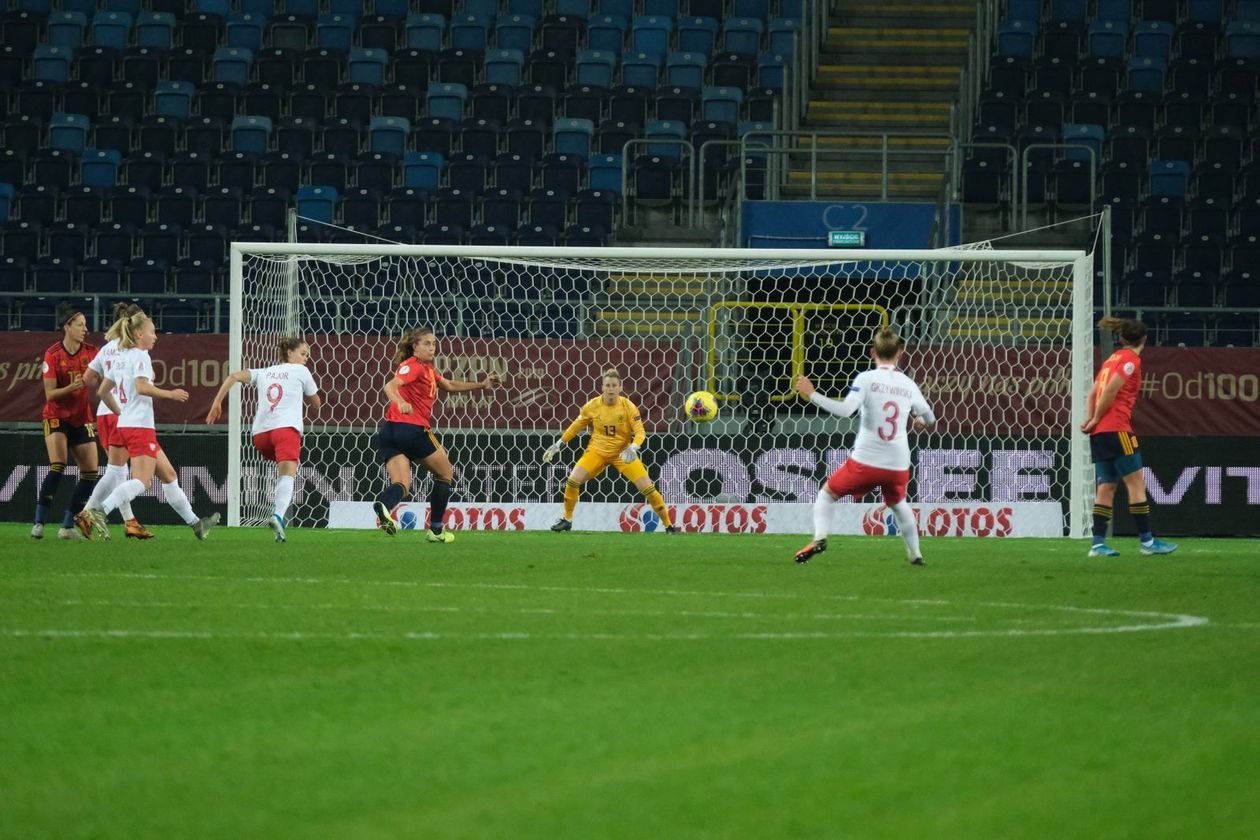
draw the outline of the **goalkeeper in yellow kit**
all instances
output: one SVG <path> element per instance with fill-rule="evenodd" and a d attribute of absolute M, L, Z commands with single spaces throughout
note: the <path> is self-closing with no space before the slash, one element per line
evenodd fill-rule
<path fill-rule="evenodd" d="M 646 436 L 637 406 L 622 394 L 622 383 L 617 371 L 605 370 L 602 379 L 602 394 L 583 405 L 577 418 L 543 454 L 543 463 L 551 463 L 559 453 L 562 446 L 573 439 L 589 426 L 593 430 L 586 451 L 578 461 L 566 481 L 564 495 L 564 515 L 550 529 L 558 532 L 571 530 L 573 514 L 579 497 L 581 485 L 588 479 L 597 476 L 610 465 L 633 483 L 660 518 L 667 533 L 676 533 L 662 497 L 650 478 L 638 454 Z"/>

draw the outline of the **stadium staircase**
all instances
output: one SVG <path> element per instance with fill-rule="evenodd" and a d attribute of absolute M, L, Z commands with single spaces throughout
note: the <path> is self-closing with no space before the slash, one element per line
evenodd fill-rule
<path fill-rule="evenodd" d="M 949 133 L 950 108 L 957 98 L 961 73 L 976 12 L 976 2 L 934 3 L 842 2 L 834 9 L 802 130 Z M 817 196 L 850 200 L 879 199 L 882 193 L 878 137 L 820 137 L 817 184 Z M 943 184 L 945 138 L 890 138 L 889 148 L 900 153 L 890 159 L 889 200 L 936 200 Z M 802 152 L 792 156 L 784 197 L 809 197 L 811 189 L 811 154 Z M 811 149 L 808 139 L 800 146 Z"/>

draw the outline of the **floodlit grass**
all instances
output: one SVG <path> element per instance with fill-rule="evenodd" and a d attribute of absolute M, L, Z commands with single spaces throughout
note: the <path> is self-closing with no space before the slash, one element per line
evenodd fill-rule
<path fill-rule="evenodd" d="M 296 531 L 279 547 L 265 530 L 217 530 L 201 545 L 186 528 L 161 527 L 156 541 L 70 544 L 27 539 L 28 525 L 0 529 L 0 837 L 541 837 L 1215 838 L 1260 836 L 1260 701 L 1260 552 L 1255 541 L 1186 540 L 1172 557 L 1140 558 L 1133 540 L 1117 540 L 1122 558 L 1090 561 L 1081 542 L 925 539 L 926 569 L 908 567 L 895 538 L 840 539 L 805 568 L 790 561 L 801 537 L 636 534 L 460 533 L 453 545 L 427 545 L 418 533 Z"/>

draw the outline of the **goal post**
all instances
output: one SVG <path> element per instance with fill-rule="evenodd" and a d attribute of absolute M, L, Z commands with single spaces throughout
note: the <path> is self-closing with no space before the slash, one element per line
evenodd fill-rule
<path fill-rule="evenodd" d="M 276 363 L 276 341 L 296 327 L 311 346 L 311 366 L 326 405 L 309 415 L 290 522 L 299 526 L 360 524 L 384 477 L 370 442 L 386 408 L 383 391 L 397 339 L 405 329 L 428 325 L 439 335 L 437 371 L 459 381 L 499 372 L 506 386 L 493 391 L 438 395 L 433 423 L 455 466 L 454 527 L 534 527 L 552 512 L 580 444 L 573 444 L 554 465 L 540 465 L 537 455 L 598 391 L 602 371 L 615 368 L 642 414 L 650 436 L 643 457 L 667 503 L 691 517 L 684 530 L 794 530 L 822 478 L 846 456 L 853 423 L 822 415 L 792 393 L 795 377 L 806 373 L 827 393 L 838 395 L 866 365 L 873 329 L 892 325 L 907 341 L 904 369 L 919 382 L 941 421 L 933 432 L 911 439 L 915 470 L 909 496 L 928 534 L 1086 535 L 1092 489 L 1086 439 L 1079 431 L 1092 374 L 1092 259 L 1085 251 L 964 248 L 933 250 L 838 250 L 424 246 L 237 242 L 230 247 L 230 363 L 233 370 Z M 229 416 L 228 525 L 260 524 L 270 516 L 271 469 L 254 451 L 248 432 L 258 398 L 247 388 L 232 391 Z M 586 482 L 579 511 L 589 527 L 652 528 L 637 492 L 615 474 Z M 701 388 L 717 395 L 722 410 L 712 424 L 689 423 L 679 413 L 682 395 Z M 871 534 L 891 529 L 874 497 L 843 508 L 842 520 Z M 427 487 L 422 475 L 412 490 L 422 509 Z"/>

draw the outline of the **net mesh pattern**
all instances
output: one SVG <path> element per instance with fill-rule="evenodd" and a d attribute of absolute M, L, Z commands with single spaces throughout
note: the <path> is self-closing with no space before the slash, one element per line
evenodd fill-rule
<path fill-rule="evenodd" d="M 386 410 L 382 385 L 392 376 L 397 338 L 408 328 L 429 326 L 439 335 L 437 370 L 448 379 L 473 382 L 492 372 L 505 378 L 502 389 L 437 395 L 433 429 L 453 456 L 457 501 L 555 501 L 573 460 L 542 467 L 536 456 L 598 391 L 603 370 L 616 369 L 648 425 L 647 464 L 654 436 L 667 436 L 703 450 L 707 441 L 752 463 L 771 449 L 815 447 L 837 453 L 837 440 L 851 443 L 850 422 L 825 417 L 793 394 L 795 377 L 808 374 L 823 392 L 839 398 L 854 375 L 870 366 L 869 345 L 875 329 L 892 325 L 908 342 L 903 367 L 919 384 L 941 420 L 922 457 L 945 461 L 912 486 L 912 499 L 1050 499 L 1063 501 L 1067 520 L 1073 327 L 1088 332 L 1088 312 L 1073 314 L 1073 263 L 1000 252 L 979 258 L 841 259 L 832 251 L 818 261 L 758 255 L 733 259 L 659 256 L 592 258 L 562 254 L 503 256 L 404 255 L 383 250 L 375 255 L 242 255 L 240 336 L 241 364 L 253 368 L 276 363 L 278 338 L 298 334 L 311 343 L 311 366 L 326 406 L 307 416 L 302 470 L 289 520 L 296 525 L 323 525 L 329 498 L 371 499 L 384 479 L 370 440 Z M 248 387 L 241 396 L 240 483 L 242 524 L 267 521 L 273 470 L 255 451 L 248 434 L 258 395 Z M 684 395 L 700 388 L 717 394 L 721 410 L 712 424 L 687 423 L 680 411 Z M 666 496 L 702 500 L 711 489 L 695 474 L 653 476 Z M 638 498 L 629 483 L 606 477 L 586 483 L 583 499 L 620 501 Z M 818 472 L 797 482 L 799 493 L 750 489 L 750 495 L 802 502 L 805 486 L 817 487 Z M 422 499 L 427 491 L 422 470 L 412 493 Z"/>

